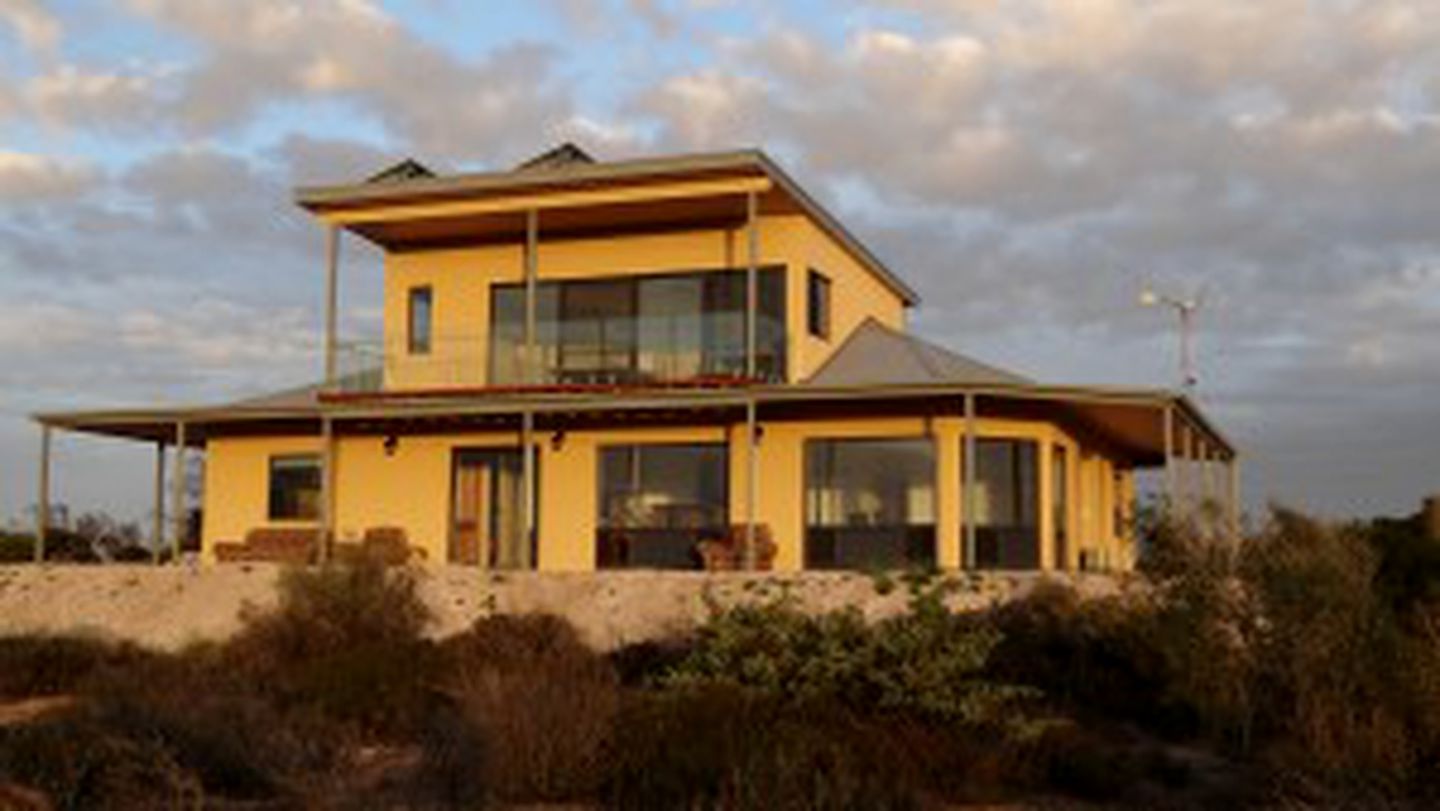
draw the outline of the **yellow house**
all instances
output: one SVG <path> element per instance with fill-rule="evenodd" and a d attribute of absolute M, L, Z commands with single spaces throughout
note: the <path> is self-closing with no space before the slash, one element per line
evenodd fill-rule
<path fill-rule="evenodd" d="M 316 560 L 367 538 L 401 538 L 427 561 L 508 569 L 767 567 L 783 570 L 847 568 L 1125 569 L 1135 561 L 1136 471 L 1158 469 L 1175 504 L 1234 499 L 1236 452 L 1187 397 L 1172 391 L 1046 385 L 972 360 L 906 333 L 906 318 L 919 296 L 763 153 L 756 150 L 599 163 L 568 143 L 510 171 L 440 177 L 410 160 L 358 184 L 298 190 L 296 200 L 327 232 L 324 379 L 317 385 L 217 406 L 42 415 L 41 517 L 48 515 L 49 433 L 57 428 L 126 437 L 156 444 L 156 514 L 164 514 L 165 447 L 204 453 L 199 545 L 206 560 L 264 556 L 277 545 Z M 384 253 L 384 336 L 376 344 L 347 343 L 336 334 L 340 238 L 365 239 Z M 179 547 L 190 524 L 181 476 L 171 475 L 171 540 Z"/>

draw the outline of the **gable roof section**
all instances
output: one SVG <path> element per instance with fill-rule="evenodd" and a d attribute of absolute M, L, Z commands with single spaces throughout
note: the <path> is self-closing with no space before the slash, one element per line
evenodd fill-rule
<path fill-rule="evenodd" d="M 429 203 L 485 196 L 497 197 L 609 185 L 642 184 L 697 177 L 726 177 L 762 175 L 772 181 L 776 190 L 872 272 L 909 307 L 920 304 L 919 295 L 761 150 L 755 149 L 598 162 L 570 143 L 530 159 L 516 169 L 506 171 L 398 178 L 390 182 L 301 187 L 295 190 L 295 203 L 314 214 L 416 203 Z"/>
<path fill-rule="evenodd" d="M 363 183 L 372 185 L 377 184 L 390 184 L 419 179 L 436 177 L 435 172 L 413 158 L 406 158 L 381 170 L 367 178 Z"/>
<path fill-rule="evenodd" d="M 838 388 L 879 385 L 1027 385 L 1033 382 L 1026 378 L 984 363 L 890 328 L 873 319 L 868 319 L 853 331 L 827 361 L 801 385 L 813 387 Z"/>
<path fill-rule="evenodd" d="M 588 152 L 571 142 L 565 142 L 554 148 L 528 159 L 521 163 L 514 169 L 518 172 L 546 169 L 555 169 L 567 166 L 593 164 L 597 162 Z"/>

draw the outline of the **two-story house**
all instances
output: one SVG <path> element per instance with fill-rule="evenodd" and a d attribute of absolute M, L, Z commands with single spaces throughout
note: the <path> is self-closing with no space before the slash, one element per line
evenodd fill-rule
<path fill-rule="evenodd" d="M 49 433 L 56 428 L 125 437 L 156 444 L 156 514 L 162 514 L 166 447 L 205 454 L 201 544 L 205 559 L 266 556 L 260 539 L 282 531 L 313 560 L 371 535 L 402 537 L 432 562 L 512 569 L 699 568 L 703 562 L 752 566 L 798 569 L 921 567 L 1035 569 L 1126 568 L 1136 557 L 1132 527 L 1138 469 L 1157 468 L 1176 504 L 1234 503 L 1235 451 L 1186 396 L 1170 391 L 1045 385 L 973 360 L 906 333 L 906 318 L 919 296 L 766 155 L 756 150 L 599 163 L 567 144 L 509 171 L 441 177 L 409 160 L 359 184 L 298 190 L 297 201 L 328 234 L 323 381 L 317 385 L 217 406 L 39 415 L 45 446 L 40 501 L 49 502 Z M 366 239 L 384 255 L 384 336 L 376 345 L 350 344 L 336 334 L 341 238 Z M 185 491 L 171 475 L 172 542 L 182 536 Z M 953 284 L 966 285 L 963 258 L 957 258 Z"/>

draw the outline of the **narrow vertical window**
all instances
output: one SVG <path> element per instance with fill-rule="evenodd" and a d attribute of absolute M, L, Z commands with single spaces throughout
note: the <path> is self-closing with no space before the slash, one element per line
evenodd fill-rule
<path fill-rule="evenodd" d="M 807 318 L 808 332 L 815 337 L 829 340 L 831 325 L 831 298 L 830 279 L 812 268 L 807 275 Z"/>
<path fill-rule="evenodd" d="M 432 313 L 433 295 L 432 288 L 428 286 L 410 288 L 408 303 L 408 351 L 412 354 L 427 354 L 431 351 L 432 341 Z"/>

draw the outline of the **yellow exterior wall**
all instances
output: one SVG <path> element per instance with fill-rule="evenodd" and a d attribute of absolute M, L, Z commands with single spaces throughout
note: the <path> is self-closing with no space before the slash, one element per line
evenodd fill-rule
<path fill-rule="evenodd" d="M 386 454 L 382 436 L 340 437 L 336 453 L 335 531 L 338 541 L 357 541 L 368 527 L 400 526 L 431 562 L 445 562 L 448 543 L 453 455 L 458 448 L 514 447 L 516 434 L 494 432 L 435 436 L 400 436 L 391 454 Z M 964 420 L 958 417 L 914 417 L 763 423 L 758 453 L 757 521 L 770 526 L 777 544 L 776 569 L 793 572 L 804 566 L 805 442 L 812 439 L 933 437 L 936 442 L 937 564 L 944 569 L 961 567 L 964 507 L 962 493 Z M 730 513 L 735 524 L 745 522 L 749 464 L 741 426 L 569 431 L 557 442 L 549 431 L 537 433 L 539 568 L 548 571 L 586 571 L 594 568 L 599 449 L 610 444 L 730 441 Z M 1117 493 L 1114 464 L 1047 422 L 978 418 L 978 436 L 1033 440 L 1040 444 L 1041 568 L 1076 568 L 1081 548 L 1107 568 L 1129 568 L 1134 562 L 1133 541 L 1109 532 L 1116 497 L 1133 504 L 1134 476 L 1122 471 Z M 212 440 L 207 447 L 203 536 L 207 558 L 217 541 L 240 541 L 250 529 L 266 525 L 269 458 L 278 455 L 319 451 L 317 438 L 241 438 Z M 1050 503 L 1051 447 L 1065 445 L 1070 459 L 1072 530 L 1067 561 L 1055 561 Z"/>
<path fill-rule="evenodd" d="M 491 286 L 524 281 L 523 249 L 517 244 L 386 254 L 384 328 L 385 385 L 390 388 L 474 387 L 487 384 Z M 903 327 L 903 301 L 801 214 L 761 218 L 759 265 L 786 267 L 788 362 L 791 380 L 808 376 L 863 319 L 872 316 L 896 328 Z M 748 260 L 746 232 L 742 229 L 616 236 L 611 238 L 555 241 L 545 239 L 542 217 L 536 276 L 542 280 L 571 279 L 744 267 Z M 828 342 L 809 337 L 806 328 L 806 270 L 813 266 L 832 279 L 832 333 Z M 432 350 L 426 355 L 411 355 L 407 352 L 408 290 L 422 285 L 432 288 Z"/>
<path fill-rule="evenodd" d="M 903 330 L 905 325 L 905 307 L 902 301 L 878 278 L 854 258 L 814 223 L 807 220 L 804 224 L 802 253 L 791 265 L 789 313 L 790 335 L 792 339 L 792 365 L 802 379 L 820 367 L 851 332 L 868 318 L 873 318 L 894 329 Z M 824 340 L 810 335 L 807 329 L 806 313 L 807 299 L 806 293 L 807 273 L 811 267 L 831 280 L 831 326 L 829 338 Z"/>

